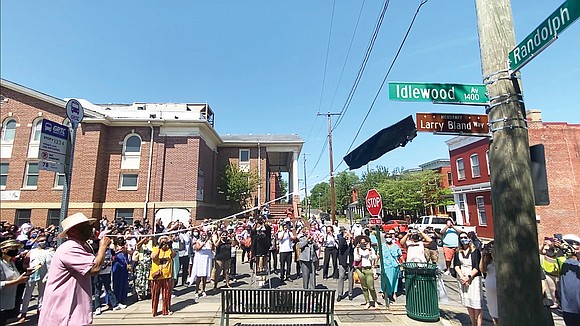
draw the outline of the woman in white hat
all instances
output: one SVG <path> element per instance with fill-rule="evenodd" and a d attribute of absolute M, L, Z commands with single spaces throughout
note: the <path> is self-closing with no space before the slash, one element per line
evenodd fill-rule
<path fill-rule="evenodd" d="M 15 240 L 5 240 L 0 244 L 0 248 L 2 255 L 0 262 L 0 325 L 5 325 L 8 318 L 16 317 L 16 315 L 12 316 L 10 315 L 15 307 L 17 291 L 17 285 L 27 282 L 29 276 L 25 274 L 20 274 L 12 260 L 17 256 L 19 251 L 23 246 L 21 243 Z"/>
<path fill-rule="evenodd" d="M 63 231 L 59 234 L 59 238 L 69 238 L 58 247 L 50 265 L 43 303 L 43 308 L 40 314 L 38 326 L 51 325 L 69 325 L 74 326 L 91 324 L 93 319 L 91 300 L 92 286 L 91 276 L 99 273 L 104 260 L 106 251 L 111 242 L 110 238 L 104 236 L 100 241 L 98 252 L 96 257 L 86 242 L 93 236 L 93 229 L 92 225 L 96 220 L 88 217 L 81 213 L 75 213 L 62 221 L 62 227 Z"/>

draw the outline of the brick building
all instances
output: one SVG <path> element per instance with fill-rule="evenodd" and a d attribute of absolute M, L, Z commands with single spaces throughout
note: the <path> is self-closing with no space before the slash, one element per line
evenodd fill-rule
<path fill-rule="evenodd" d="M 542 122 L 540 110 L 528 111 L 528 132 L 530 145 L 544 144 L 550 201 L 550 206 L 536 206 L 536 219 L 539 223 L 538 227 L 539 239 L 547 236 L 551 237 L 556 233 L 569 234 L 567 233 L 580 234 L 580 175 L 580 124 L 572 124 L 564 122 Z M 460 222 L 477 227 L 477 231 L 480 236 L 493 239 L 493 221 L 491 199 L 489 156 L 489 142 L 487 138 L 460 136 L 450 139 L 447 143 L 449 150 L 453 183 L 452 190 L 454 198 L 456 217 Z"/>
<path fill-rule="evenodd" d="M 165 220 L 176 219 L 185 220 L 224 216 L 234 212 L 218 189 L 222 171 L 228 163 L 237 164 L 241 170 L 256 172 L 260 180 L 249 206 L 265 203 L 280 196 L 280 178 L 283 173 L 288 173 L 289 193 L 298 194 L 298 158 L 304 141 L 296 135 L 219 135 L 214 128 L 214 114 L 208 104 L 172 103 L 94 104 L 80 99 L 86 115 L 77 130 L 69 211 L 80 211 L 90 216 L 125 217 L 131 219 L 160 217 Z M 65 174 L 39 170 L 38 152 L 41 120 L 46 119 L 67 125 L 65 101 L 9 81 L 1 79 L 1 110 L 0 121 L 2 125 L 0 161 L 1 219 L 21 224 L 29 220 L 38 226 L 58 222 Z M 290 198 L 296 207 L 298 199 L 295 194 Z"/>
<path fill-rule="evenodd" d="M 452 179 L 450 161 L 447 159 L 438 159 L 419 165 L 422 170 L 432 170 L 440 175 L 440 187 L 444 189 L 449 189 L 452 184 Z M 427 209 L 427 215 L 448 215 L 449 213 L 447 206 L 430 205 Z"/>

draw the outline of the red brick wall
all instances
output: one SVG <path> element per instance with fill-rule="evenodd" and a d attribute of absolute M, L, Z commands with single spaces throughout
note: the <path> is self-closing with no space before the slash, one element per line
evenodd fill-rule
<path fill-rule="evenodd" d="M 463 147 L 450 151 L 450 161 L 454 186 L 461 186 L 480 183 L 488 182 L 490 181 L 489 174 L 487 169 L 486 152 L 489 148 L 488 143 L 489 143 L 488 139 L 484 138 L 482 139 Z M 470 157 L 473 154 L 478 154 L 480 171 L 480 176 L 474 178 L 472 175 Z M 465 179 L 461 180 L 458 180 L 457 167 L 457 159 L 463 158 L 465 173 Z"/>
<path fill-rule="evenodd" d="M 494 238 L 493 220 L 492 216 L 491 195 L 491 191 L 487 191 L 483 192 L 466 193 L 468 206 L 470 226 L 476 226 L 477 234 L 481 237 L 490 238 Z M 476 204 L 476 197 L 480 197 L 478 196 L 483 196 L 484 201 L 487 224 L 485 225 L 480 224 L 478 216 L 478 210 Z"/>
<path fill-rule="evenodd" d="M 529 122 L 529 135 L 530 145 L 541 144 L 545 145 L 546 164 L 550 201 L 550 206 L 536 206 L 536 213 L 541 217 L 538 227 L 539 239 L 547 236 L 551 237 L 555 233 L 580 235 L 580 124 Z"/>

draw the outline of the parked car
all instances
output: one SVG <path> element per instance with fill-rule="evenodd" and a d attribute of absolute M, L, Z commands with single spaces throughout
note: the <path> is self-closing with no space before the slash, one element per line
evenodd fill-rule
<path fill-rule="evenodd" d="M 443 228 L 445 228 L 448 217 L 434 216 L 421 216 L 416 223 L 410 224 L 409 227 L 423 231 L 428 227 L 432 227 L 436 232 L 440 233 Z M 476 229 L 475 226 L 471 226 L 455 225 L 460 229 L 466 232 L 474 231 L 475 233 Z"/>
<path fill-rule="evenodd" d="M 390 220 L 385 223 L 382 226 L 383 231 L 386 232 L 393 230 L 400 232 L 407 232 L 408 228 L 408 224 L 406 221 L 400 220 Z"/>

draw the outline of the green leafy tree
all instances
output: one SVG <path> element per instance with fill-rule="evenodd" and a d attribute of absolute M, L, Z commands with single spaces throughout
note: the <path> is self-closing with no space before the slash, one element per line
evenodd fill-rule
<path fill-rule="evenodd" d="M 335 177 L 335 192 L 336 206 L 337 212 L 343 213 L 342 212 L 352 201 L 351 191 L 360 181 L 359 177 L 353 172 L 344 171 L 339 173 Z"/>
<path fill-rule="evenodd" d="M 330 208 L 330 186 L 327 182 L 323 182 L 315 185 L 312 189 L 309 197 L 311 200 L 311 207 L 320 209 L 327 212 Z"/>
<path fill-rule="evenodd" d="M 279 180 L 280 188 L 280 196 L 285 196 L 288 192 L 288 184 L 284 179 L 280 178 Z"/>
<path fill-rule="evenodd" d="M 236 211 L 243 209 L 251 198 L 253 192 L 255 192 L 259 181 L 257 173 L 253 171 L 247 172 L 242 172 L 237 164 L 228 164 L 223 171 L 221 177 L 220 190 L 224 195 L 226 200 L 232 207 Z"/>

